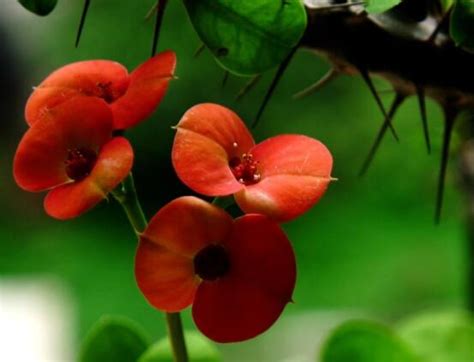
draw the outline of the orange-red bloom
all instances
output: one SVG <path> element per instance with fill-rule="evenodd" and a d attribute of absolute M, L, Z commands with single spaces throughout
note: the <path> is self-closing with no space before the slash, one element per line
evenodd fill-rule
<path fill-rule="evenodd" d="M 178 124 L 172 152 L 172 161 L 178 176 L 187 186 L 199 193 L 210 196 L 222 196 L 234 194 L 236 202 L 244 212 L 265 214 L 279 221 L 286 221 L 301 215 L 317 202 L 324 193 L 331 179 L 332 157 L 327 148 L 317 140 L 301 135 L 280 135 L 266 140 L 256 145 L 246 126 L 236 114 L 227 108 L 214 104 L 200 104 L 188 110 Z"/>
<path fill-rule="evenodd" d="M 59 219 L 66 219 L 78 216 L 97 204 L 127 176 L 131 169 L 133 161 L 133 151 L 128 141 L 122 137 L 112 137 L 113 128 L 113 115 L 109 108 L 99 99 L 79 96 L 64 102 L 48 111 L 39 122 L 35 122 L 28 130 L 19 144 L 14 161 L 14 176 L 18 185 L 28 191 L 37 191 L 50 190 L 43 203 L 48 214 Z"/>
<path fill-rule="evenodd" d="M 208 337 L 219 342 L 234 342 L 249 339 L 267 330 L 278 318 L 286 305 L 291 299 L 296 277 L 295 257 L 289 241 L 278 225 L 265 215 L 249 214 L 234 220 L 223 210 L 198 198 L 189 196 L 176 199 L 165 206 L 154 216 L 141 236 L 136 258 L 135 272 L 138 285 L 149 302 L 160 311 L 177 312 L 192 304 L 192 315 L 199 330 Z"/>
<path fill-rule="evenodd" d="M 139 66 L 130 75 L 125 67 L 116 62 L 105 60 L 99 60 L 81 61 L 67 65 L 53 72 L 36 88 L 28 100 L 25 111 L 25 117 L 29 125 L 33 124 L 51 109 L 65 101 L 79 95 L 97 98 L 108 104 L 113 113 L 115 129 L 125 129 L 135 125 L 149 116 L 159 104 L 167 89 L 169 81 L 172 79 L 176 63 L 176 55 L 171 51 L 164 51 Z"/>

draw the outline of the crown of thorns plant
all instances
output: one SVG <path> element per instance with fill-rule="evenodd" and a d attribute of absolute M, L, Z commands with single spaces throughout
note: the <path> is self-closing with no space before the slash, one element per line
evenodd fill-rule
<path fill-rule="evenodd" d="M 68 64 L 53 72 L 36 87 L 26 103 L 25 116 L 28 128 L 19 144 L 14 161 L 14 177 L 19 186 L 28 191 L 48 191 L 44 204 L 46 213 L 57 219 L 70 219 L 83 214 L 111 195 L 122 205 L 139 240 L 135 263 L 135 274 L 138 286 L 146 299 L 152 306 L 166 313 L 176 360 L 188 360 L 178 312 L 192 305 L 193 320 L 204 335 L 217 342 L 235 342 L 255 337 L 269 328 L 292 300 L 296 279 L 296 263 L 291 244 L 279 225 L 303 215 L 320 200 L 330 183 L 333 160 L 330 152 L 321 142 L 302 134 L 279 135 L 256 143 L 245 123 L 232 110 L 217 104 L 201 103 L 185 111 L 176 126 L 173 147 L 170 151 L 173 166 L 180 180 L 199 195 L 214 197 L 213 204 L 194 196 L 182 196 L 165 205 L 147 222 L 139 203 L 131 172 L 134 158 L 133 149 L 124 132 L 150 117 L 162 100 L 175 73 L 176 55 L 170 50 L 156 54 L 159 35 L 168 0 L 159 0 L 145 17 L 155 16 L 151 58 L 131 72 L 113 60 L 91 60 Z M 435 100 L 444 110 L 444 130 L 436 205 L 436 222 L 440 217 L 451 135 L 461 114 L 472 112 L 474 105 L 474 76 L 470 70 L 473 60 L 471 40 L 466 35 L 466 18 L 474 5 L 466 1 L 372 1 L 367 4 L 360 1 L 262 0 L 241 5 L 230 0 L 208 1 L 183 0 L 190 18 L 203 43 L 195 54 L 207 47 L 226 70 L 223 84 L 231 74 L 252 76 L 236 97 L 241 98 L 259 81 L 264 71 L 278 67 L 250 129 L 256 127 L 275 89 L 297 50 L 307 48 L 328 60 L 331 68 L 324 77 L 297 94 L 295 98 L 307 97 L 342 74 L 360 75 L 367 85 L 383 115 L 383 121 L 360 172 L 366 173 L 388 130 L 398 142 L 398 135 L 392 121 L 396 112 L 406 99 L 414 94 L 418 100 L 424 141 L 429 153 L 431 148 L 425 97 Z M 382 77 L 391 84 L 394 94 L 390 107 L 386 109 L 372 80 L 373 75 Z M 20 2 L 40 15 L 45 15 L 54 9 L 56 1 Z M 234 220 L 221 205 L 232 196 L 242 215 Z M 76 47 L 80 41 L 91 1 L 85 0 L 77 32 Z M 229 20 L 229 12 L 246 22 L 238 38 L 226 30 L 241 26 Z M 246 40 L 250 44 L 243 55 L 240 49 Z M 255 11 L 260 5 L 267 11 Z"/>

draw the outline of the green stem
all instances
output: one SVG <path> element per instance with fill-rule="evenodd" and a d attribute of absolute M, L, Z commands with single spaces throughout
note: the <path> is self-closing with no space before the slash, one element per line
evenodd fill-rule
<path fill-rule="evenodd" d="M 139 201 L 137 193 L 135 188 L 134 181 L 132 174 L 129 174 L 126 179 L 122 182 L 121 186 L 112 192 L 113 195 L 116 199 L 122 206 L 127 216 L 130 223 L 134 230 L 137 235 L 144 231 L 147 225 L 147 221 Z"/>
<path fill-rule="evenodd" d="M 131 225 L 138 236 L 144 231 L 147 225 L 147 221 L 137 195 L 132 174 L 130 173 L 129 175 L 116 190 L 111 193 L 122 206 L 126 214 Z M 172 348 L 174 359 L 175 362 L 188 362 L 187 352 L 180 315 L 179 313 L 166 313 L 166 318 L 168 334 Z"/>
<path fill-rule="evenodd" d="M 176 312 L 177 313 L 166 313 L 166 318 L 169 338 L 171 343 L 172 348 L 175 362 L 187 362 L 188 360 L 187 352 L 183 332 L 183 330 L 180 313 Z"/>

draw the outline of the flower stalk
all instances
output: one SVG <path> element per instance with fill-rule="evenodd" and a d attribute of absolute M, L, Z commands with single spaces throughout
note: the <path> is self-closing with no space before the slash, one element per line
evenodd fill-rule
<path fill-rule="evenodd" d="M 147 221 L 139 201 L 134 182 L 133 175 L 130 173 L 127 177 L 117 189 L 112 192 L 112 193 L 115 198 L 122 206 L 126 214 L 128 219 L 136 234 L 138 235 L 145 229 L 147 225 Z"/>
<path fill-rule="evenodd" d="M 133 176 L 130 172 L 128 176 L 117 189 L 112 192 L 112 194 L 117 201 L 121 204 L 126 214 L 128 219 L 136 234 L 138 236 L 144 231 L 147 225 L 147 221 L 144 213 L 138 198 L 134 182 Z M 168 334 L 175 362 L 189 362 L 186 345 L 184 337 L 180 313 L 166 313 L 166 319 Z"/>
<path fill-rule="evenodd" d="M 172 349 L 175 362 L 187 362 L 188 360 L 187 351 L 183 333 L 183 330 L 181 318 L 179 311 L 174 313 L 166 313 L 166 317 L 167 327 L 169 337 Z"/>

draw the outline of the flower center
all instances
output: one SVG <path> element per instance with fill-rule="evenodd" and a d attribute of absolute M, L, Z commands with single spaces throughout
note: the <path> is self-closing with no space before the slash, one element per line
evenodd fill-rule
<path fill-rule="evenodd" d="M 89 175 L 96 162 L 97 156 L 96 152 L 89 148 L 81 147 L 82 148 L 69 149 L 65 163 L 66 167 L 66 173 L 68 177 L 76 181 L 80 181 Z"/>
<path fill-rule="evenodd" d="M 258 170 L 258 162 L 254 160 L 252 154 L 244 154 L 240 157 L 234 157 L 229 161 L 229 165 L 235 178 L 241 183 L 245 185 L 251 185 L 256 183 L 260 181 L 261 176 Z"/>
<path fill-rule="evenodd" d="M 99 92 L 99 97 L 105 100 L 105 102 L 109 104 L 114 102 L 117 98 L 118 98 L 123 94 L 117 94 L 112 88 L 112 82 L 108 82 L 106 83 L 97 83 L 97 87 Z"/>
<path fill-rule="evenodd" d="M 200 250 L 195 256 L 193 261 L 194 265 L 194 270 L 196 274 L 204 280 L 213 281 L 227 274 L 230 268 L 230 263 L 229 259 L 228 254 L 224 247 L 219 245 L 209 245 Z"/>

